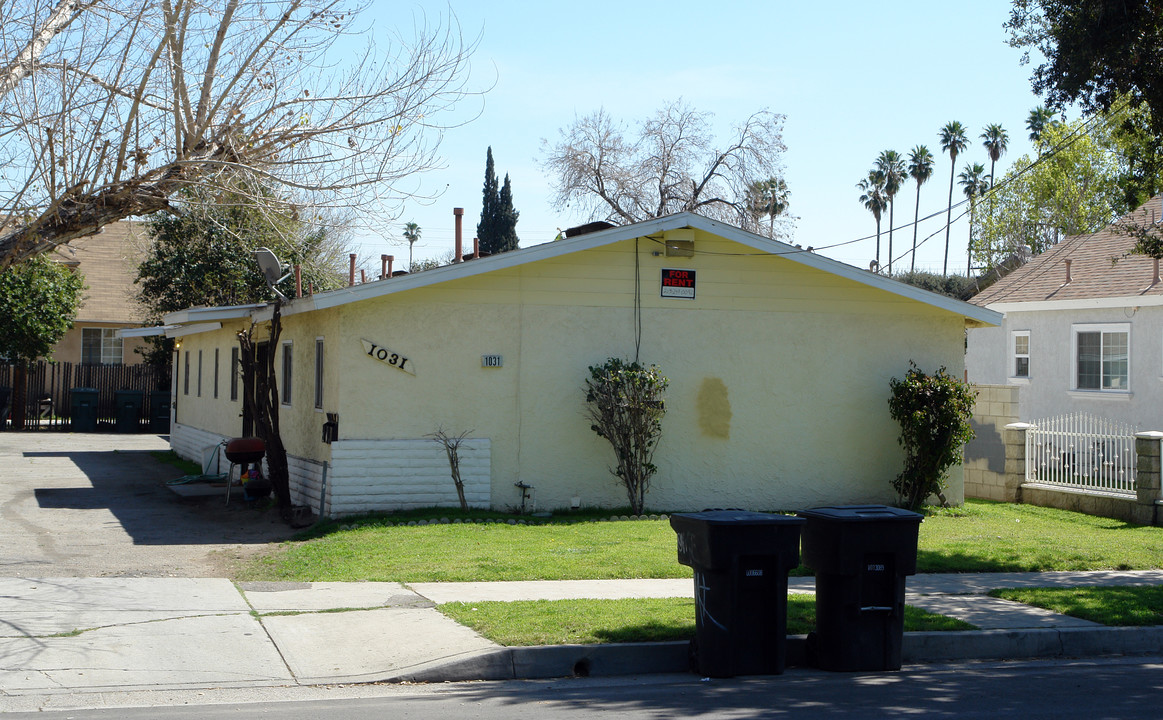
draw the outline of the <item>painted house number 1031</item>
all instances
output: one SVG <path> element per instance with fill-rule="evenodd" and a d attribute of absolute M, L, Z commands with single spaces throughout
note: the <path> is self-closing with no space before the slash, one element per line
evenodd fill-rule
<path fill-rule="evenodd" d="M 387 348 L 372 342 L 361 338 L 361 342 L 367 355 L 376 359 L 388 365 L 414 375 L 414 370 L 409 359 Z"/>

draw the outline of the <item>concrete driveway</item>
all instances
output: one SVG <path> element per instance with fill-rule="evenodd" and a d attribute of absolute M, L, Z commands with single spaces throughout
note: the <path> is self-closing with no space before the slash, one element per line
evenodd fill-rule
<path fill-rule="evenodd" d="M 166 480 L 182 475 L 176 468 L 156 461 L 149 452 L 169 449 L 166 437 L 154 435 L 81 434 L 46 432 L 0 432 L 0 577 L 222 577 L 231 560 L 263 548 L 267 543 L 287 539 L 293 532 L 271 511 L 259 511 L 233 500 L 228 507 L 220 494 L 197 498 L 181 498 L 166 486 Z"/>

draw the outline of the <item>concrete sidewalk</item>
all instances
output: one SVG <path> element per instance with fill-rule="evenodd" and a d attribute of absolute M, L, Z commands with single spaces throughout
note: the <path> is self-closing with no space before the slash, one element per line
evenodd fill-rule
<path fill-rule="evenodd" d="M 583 598 L 692 597 L 693 583 L 689 580 L 628 580 L 502 583 L 420 583 L 407 587 L 394 583 L 243 583 L 237 586 L 224 579 L 137 578 L 0 578 L 0 697 L 75 692 L 307 685 L 386 681 L 429 681 L 550 677 L 576 674 L 610 675 L 686 671 L 686 642 L 504 649 L 444 617 L 433 606 L 443 602 Z M 981 629 L 972 632 L 906 633 L 903 656 L 906 663 L 985 659 L 1163 653 L 1163 628 L 1108 628 L 982 595 L 988 589 L 1003 587 L 1125 585 L 1163 585 L 1162 571 L 919 576 L 909 577 L 907 603 L 964 620 Z M 791 578 L 790 592 L 812 592 L 812 578 Z"/>

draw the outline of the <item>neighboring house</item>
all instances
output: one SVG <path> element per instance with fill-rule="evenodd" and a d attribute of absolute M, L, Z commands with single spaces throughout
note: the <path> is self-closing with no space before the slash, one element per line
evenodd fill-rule
<path fill-rule="evenodd" d="M 86 287 L 74 326 L 57 345 L 52 360 L 77 364 L 127 365 L 140 363 L 142 358 L 135 350 L 144 344 L 140 338 L 122 338 L 117 336 L 117 329 L 140 327 L 144 319 L 142 307 L 135 301 L 137 266 L 144 251 L 144 230 L 139 222 L 120 221 L 106 226 L 101 233 L 72 241 L 56 250 L 54 256 L 60 262 L 80 271 L 84 275 Z"/>
<path fill-rule="evenodd" d="M 1096 233 L 1068 237 L 970 300 L 971 303 L 1006 315 L 1000 327 L 979 328 L 968 331 L 966 365 L 968 378 L 972 383 L 1019 386 L 1019 412 L 1021 421 L 1032 421 L 1077 411 L 1130 422 L 1145 430 L 1163 430 L 1163 288 L 1157 262 L 1146 256 L 1129 254 L 1135 240 L 1118 230 L 1117 222 Z M 1141 223 L 1163 223 L 1163 196 L 1156 196 L 1125 218 Z"/>
<path fill-rule="evenodd" d="M 285 307 L 276 360 L 280 376 L 282 438 L 289 454 L 294 500 L 330 515 L 457 503 L 447 458 L 429 435 L 441 427 L 451 435 L 472 431 L 460 450 L 461 470 L 470 503 L 502 509 L 521 506 L 522 484 L 531 486 L 537 508 L 626 505 L 625 492 L 608 470 L 615 463 L 609 443 L 595 435 L 584 413 L 583 383 L 589 367 L 616 356 L 658 365 L 671 382 L 647 505 L 672 511 L 722 507 L 793 509 L 829 504 L 895 501 L 891 482 L 904 466 L 898 427 L 889 416 L 890 379 L 906 374 L 911 360 L 930 373 L 943 365 L 956 377 L 963 372 L 965 328 L 999 323 L 1000 315 L 692 214 L 684 213 L 290 301 Z M 181 456 L 198 459 L 222 439 L 243 434 L 237 333 L 271 318 L 270 305 L 191 309 L 166 316 L 167 334 L 181 340 L 174 369 L 175 414 L 170 443 Z M 953 469 L 948 497 L 962 498 L 959 469 Z"/>

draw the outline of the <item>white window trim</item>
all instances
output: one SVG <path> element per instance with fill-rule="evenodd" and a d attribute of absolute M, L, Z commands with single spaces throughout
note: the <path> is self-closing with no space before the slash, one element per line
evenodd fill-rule
<path fill-rule="evenodd" d="M 1016 330 L 1010 332 L 1009 353 L 1009 361 L 1010 365 L 1009 380 L 1010 384 L 1028 384 L 1031 378 L 1030 367 L 1030 336 L 1031 334 L 1029 330 Z M 1017 352 L 1017 337 L 1025 337 L 1027 340 L 1027 351 L 1024 356 L 1027 360 L 1027 375 L 1016 375 L 1016 361 L 1019 356 Z"/>
<path fill-rule="evenodd" d="M 1125 396 L 1129 398 L 1132 393 L 1131 381 L 1133 376 L 1131 323 L 1100 323 L 1086 324 L 1071 324 L 1071 345 L 1070 366 L 1071 378 L 1069 392 L 1071 397 L 1084 398 L 1090 398 L 1102 395 L 1109 395 L 1115 397 Z M 1125 333 L 1127 337 L 1127 387 L 1122 389 L 1078 389 L 1078 334 L 1082 332 L 1113 333 Z"/>
<path fill-rule="evenodd" d="M 293 399 L 293 384 L 294 378 L 293 355 L 293 341 L 287 340 L 281 342 L 281 350 L 279 359 L 280 377 L 280 404 L 284 407 L 292 407 Z M 290 362 L 290 370 L 288 373 L 288 359 Z"/>
<path fill-rule="evenodd" d="M 326 349 L 324 337 L 320 336 L 315 338 L 315 361 L 314 376 L 315 382 L 314 389 L 315 393 L 314 404 L 314 410 L 319 413 L 324 413 L 324 400 L 325 394 L 324 379 L 321 375 L 325 369 Z M 322 348 L 324 362 L 320 364 L 320 349 Z"/>

